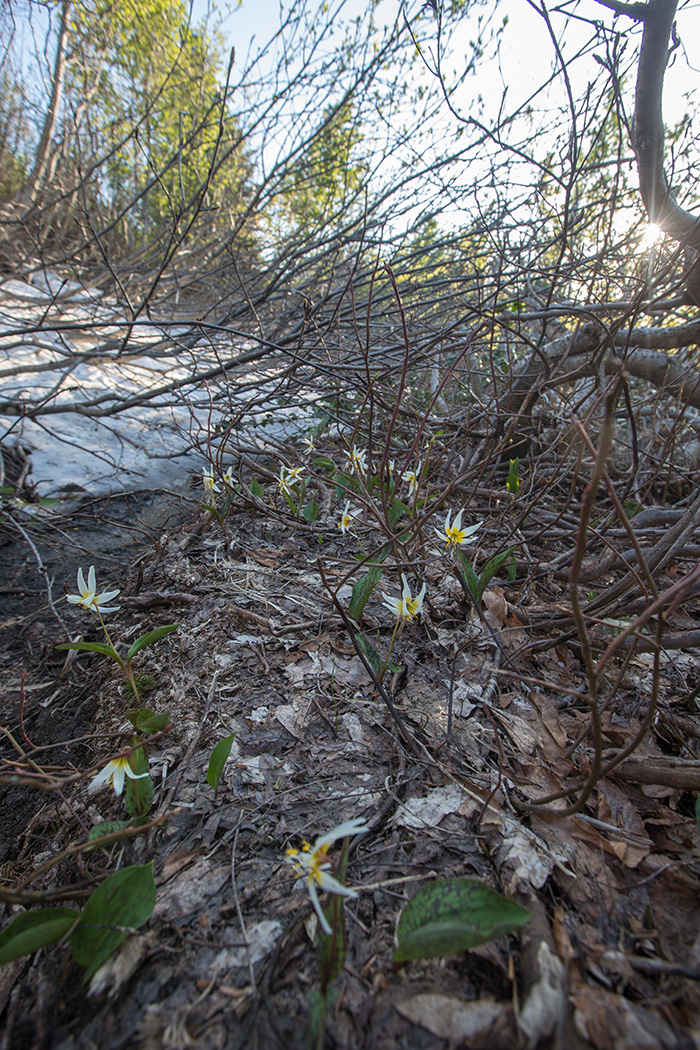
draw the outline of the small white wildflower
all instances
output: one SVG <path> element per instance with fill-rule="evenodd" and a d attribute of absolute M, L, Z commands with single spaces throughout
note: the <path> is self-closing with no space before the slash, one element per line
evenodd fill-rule
<path fill-rule="evenodd" d="M 202 477 L 203 485 L 212 493 L 220 492 L 220 486 L 217 482 L 213 465 L 211 465 L 209 469 L 202 471 Z"/>
<path fill-rule="evenodd" d="M 419 487 L 422 473 L 422 463 L 419 461 L 418 465 L 415 471 L 408 471 L 403 476 L 404 481 L 408 482 L 408 495 L 411 496 L 416 492 Z"/>
<path fill-rule="evenodd" d="M 329 847 L 335 842 L 342 838 L 365 833 L 370 830 L 363 818 L 356 818 L 343 823 L 317 839 L 313 845 L 305 841 L 301 850 L 291 848 L 286 850 L 286 859 L 292 866 L 298 878 L 305 878 L 312 903 L 324 932 L 330 934 L 331 928 L 321 907 L 317 892 L 317 886 L 331 893 L 355 899 L 359 894 L 356 890 L 346 887 L 324 869 L 330 867 L 330 861 L 327 855 Z"/>
<path fill-rule="evenodd" d="M 92 793 L 108 782 L 118 796 L 122 793 L 126 777 L 133 780 L 145 778 L 149 776 L 148 772 L 136 774 L 131 767 L 129 756 L 122 756 L 108 762 L 102 770 L 91 780 L 88 790 Z"/>
<path fill-rule="evenodd" d="M 436 528 L 434 530 L 441 541 L 445 541 L 445 549 L 455 548 L 462 545 L 481 528 L 484 522 L 479 522 L 474 525 L 462 528 L 462 522 L 463 510 L 460 510 L 451 525 L 451 510 L 447 514 L 443 530 Z"/>
<path fill-rule="evenodd" d="M 72 604 L 79 605 L 85 609 L 99 613 L 117 611 L 121 606 L 109 607 L 107 603 L 111 601 L 120 593 L 119 589 L 97 593 L 95 569 L 92 565 L 88 573 L 88 580 L 86 584 L 82 568 L 77 570 L 77 580 L 78 594 L 67 594 L 67 601 Z"/>
<path fill-rule="evenodd" d="M 349 500 L 345 505 L 343 512 L 340 519 L 337 524 L 343 534 L 345 534 L 353 529 L 354 525 L 354 519 L 361 514 L 361 510 L 356 508 L 350 511 Z"/>
<path fill-rule="evenodd" d="M 229 466 L 223 474 L 222 479 L 225 485 L 228 489 L 232 489 L 236 485 L 236 480 L 232 473 L 232 467 Z"/>
<path fill-rule="evenodd" d="M 401 598 L 394 598 L 383 592 L 383 602 L 391 611 L 396 619 L 410 621 L 416 618 L 421 612 L 427 584 L 424 582 L 420 591 L 413 599 L 410 590 L 405 574 L 402 573 L 403 589 Z"/>
<path fill-rule="evenodd" d="M 366 457 L 366 450 L 357 450 L 357 446 L 353 445 L 352 450 L 347 453 L 348 460 L 347 467 L 363 477 L 367 474 Z"/>

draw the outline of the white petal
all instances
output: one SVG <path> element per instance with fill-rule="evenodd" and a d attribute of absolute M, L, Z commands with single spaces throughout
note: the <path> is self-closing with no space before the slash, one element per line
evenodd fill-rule
<path fill-rule="evenodd" d="M 87 588 L 82 568 L 79 568 L 77 572 L 77 586 L 79 594 L 84 594 L 87 590 Z"/>
<path fill-rule="evenodd" d="M 364 818 L 354 818 L 340 824 L 325 835 L 318 838 L 314 845 L 314 850 L 333 843 L 347 836 L 364 833 L 370 830 Z"/>
<path fill-rule="evenodd" d="M 92 593 L 96 593 L 96 578 L 95 569 L 92 565 L 89 570 L 88 577 L 88 590 Z"/>
<path fill-rule="evenodd" d="M 125 771 L 124 766 L 119 762 L 114 770 L 112 785 L 116 795 L 121 796 L 124 787 L 125 775 Z"/>
<path fill-rule="evenodd" d="M 92 779 L 88 788 L 89 792 L 97 791 L 102 785 L 108 782 L 112 773 L 112 763 L 110 762 Z"/>
<path fill-rule="evenodd" d="M 357 898 L 359 895 L 357 891 L 345 886 L 332 876 L 325 872 L 318 873 L 317 880 L 321 888 L 336 895 L 351 898 Z"/>
<path fill-rule="evenodd" d="M 319 901 L 316 889 L 313 881 L 310 877 L 308 881 L 308 887 L 313 906 L 319 919 L 322 929 L 327 935 L 331 934 L 332 930 L 327 920 Z"/>

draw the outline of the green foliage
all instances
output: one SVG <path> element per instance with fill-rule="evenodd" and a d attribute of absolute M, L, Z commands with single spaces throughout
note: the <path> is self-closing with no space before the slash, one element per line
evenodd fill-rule
<path fill-rule="evenodd" d="M 43 909 L 20 914 L 0 933 L 0 964 L 11 961 L 24 955 L 28 955 L 39 949 L 56 943 L 64 937 L 80 917 L 80 913 L 71 909 L 60 907 Z"/>
<path fill-rule="evenodd" d="M 506 482 L 506 487 L 508 492 L 513 495 L 517 495 L 520 485 L 519 464 L 520 460 L 517 458 L 509 460 L 509 473 Z"/>
<path fill-rule="evenodd" d="M 339 107 L 329 107 L 323 114 L 323 125 L 297 162 L 284 194 L 286 208 L 299 227 L 314 228 L 347 223 L 367 170 L 367 164 L 359 149 L 363 136 L 352 102 L 347 100 Z"/>
<path fill-rule="evenodd" d="M 103 821 L 93 826 L 88 833 L 88 841 L 91 842 L 98 839 L 113 835 L 115 836 L 114 841 L 117 841 L 117 833 L 121 831 L 126 827 L 130 826 L 131 821 L 121 821 L 113 820 L 111 821 Z M 109 840 L 97 846 L 91 846 L 86 848 L 86 853 L 109 845 Z"/>
<path fill-rule="evenodd" d="M 80 923 L 70 938 L 71 948 L 76 961 L 87 968 L 84 977 L 84 983 L 125 939 L 130 932 L 137 930 L 147 922 L 151 915 L 155 904 L 156 893 L 152 863 L 144 866 L 131 866 L 116 872 L 103 882 L 91 895 L 83 911 Z"/>
<path fill-rule="evenodd" d="M 134 656 L 142 650 L 178 628 L 178 624 L 165 625 L 152 630 L 143 635 L 132 644 L 127 653 L 126 658 L 129 663 Z"/>
<path fill-rule="evenodd" d="M 366 604 L 373 591 L 382 578 L 382 570 L 378 567 L 372 566 L 367 573 L 354 583 L 348 612 L 351 618 L 360 623 L 362 618 L 363 611 Z"/>
<path fill-rule="evenodd" d="M 132 817 L 144 817 L 152 807 L 154 796 L 154 786 L 150 775 L 139 779 L 126 778 L 125 803 L 125 808 Z M 141 741 L 136 736 L 132 738 L 131 746 L 135 748 L 131 758 L 131 764 L 134 772 L 137 776 L 149 772 L 148 758 L 144 747 L 138 747 Z"/>
<path fill-rule="evenodd" d="M 73 930 L 70 939 L 71 950 L 77 962 L 86 967 L 84 981 L 88 980 L 97 969 L 125 939 L 129 934 L 144 925 L 151 916 L 156 898 L 152 863 L 144 866 L 127 867 L 108 877 L 90 896 L 82 912 L 62 907 L 42 909 L 19 914 L 0 935 L 0 964 L 7 962 L 58 942 Z"/>
<path fill-rule="evenodd" d="M 491 558 L 486 564 L 479 577 L 477 575 L 472 565 L 458 547 L 457 553 L 465 581 L 470 595 L 475 602 L 480 603 L 488 585 L 501 566 L 512 556 L 514 548 L 510 547 L 505 551 Z M 509 576 L 511 570 L 509 566 Z"/>
<path fill-rule="evenodd" d="M 218 793 L 218 786 L 227 760 L 230 754 L 233 742 L 235 737 L 235 733 L 233 733 L 223 739 L 215 746 L 210 757 L 207 774 L 207 783 L 215 790 L 215 798 Z"/>
<path fill-rule="evenodd" d="M 66 91 L 75 111 L 87 111 L 75 148 L 91 157 L 104 155 L 99 181 L 89 188 L 109 216 L 117 216 L 125 205 L 138 201 L 129 214 L 130 237 L 137 231 L 144 241 L 181 217 L 194 204 L 202 204 L 206 192 L 208 208 L 217 207 L 224 222 L 242 207 L 241 190 L 251 170 L 239 143 L 239 129 L 222 101 L 221 83 L 224 78 L 222 42 L 203 25 L 193 25 L 185 0 L 124 0 L 116 5 L 110 0 L 78 0 L 73 6 L 69 46 L 72 57 L 66 77 Z M 209 176 L 212 164 L 218 165 L 215 192 Z"/>
<path fill-rule="evenodd" d="M 531 912 L 504 897 L 477 880 L 455 878 L 436 881 L 420 890 L 402 911 L 397 928 L 397 947 L 393 956 L 397 962 L 446 956 L 468 950 L 519 928 L 529 921 Z"/>

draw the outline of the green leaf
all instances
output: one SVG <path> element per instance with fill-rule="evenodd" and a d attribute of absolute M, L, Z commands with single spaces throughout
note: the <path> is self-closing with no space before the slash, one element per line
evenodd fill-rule
<path fill-rule="evenodd" d="M 220 779 L 227 760 L 230 754 L 233 742 L 235 737 L 235 732 L 220 741 L 213 750 L 209 760 L 207 776 L 207 782 L 214 790 L 216 796 Z"/>
<path fill-rule="evenodd" d="M 515 930 L 529 921 L 531 914 L 528 910 L 504 897 L 478 880 L 455 878 L 436 881 L 420 890 L 402 911 L 397 928 L 397 947 L 393 957 L 398 962 L 447 956 L 465 951 Z"/>
<path fill-rule="evenodd" d="M 302 516 L 308 523 L 312 523 L 316 521 L 319 513 L 318 506 L 316 499 L 314 497 L 302 510 Z"/>
<path fill-rule="evenodd" d="M 409 513 L 409 509 L 400 501 L 397 499 L 392 502 L 389 514 L 389 522 L 391 527 L 393 528 L 397 522 L 404 513 Z"/>
<path fill-rule="evenodd" d="M 250 491 L 252 495 L 258 498 L 263 498 L 263 490 L 259 483 L 255 478 L 251 478 L 250 485 Z"/>
<path fill-rule="evenodd" d="M 103 643 L 77 642 L 73 643 L 62 643 L 55 646 L 55 648 L 65 650 L 77 650 L 95 652 L 99 654 L 108 656 L 120 663 L 121 659 L 115 650 L 110 645 Z"/>
<path fill-rule="evenodd" d="M 148 632 L 135 641 L 129 649 L 126 656 L 128 662 L 140 651 L 146 647 L 156 642 L 161 638 L 178 628 L 179 624 L 170 624 L 172 625 L 162 626 Z"/>
<path fill-rule="evenodd" d="M 369 661 L 375 673 L 379 673 L 381 664 L 381 658 L 379 653 L 369 640 L 362 634 L 358 634 L 354 636 L 358 645 L 362 650 Z"/>
<path fill-rule="evenodd" d="M 147 717 L 144 717 L 145 712 L 142 710 L 138 719 L 136 728 L 140 731 L 148 735 L 163 731 L 168 725 L 170 721 L 170 716 L 169 712 L 161 712 L 157 714 L 151 714 Z"/>
<path fill-rule="evenodd" d="M 144 866 L 131 866 L 115 873 L 105 880 L 92 894 L 85 905 L 80 923 L 69 939 L 75 960 L 87 968 L 84 978 L 85 983 L 98 968 L 124 940 L 130 931 L 138 929 L 148 921 L 155 905 L 156 895 L 152 863 Z"/>
<path fill-rule="evenodd" d="M 322 992 L 326 992 L 331 984 L 340 976 L 345 962 L 347 947 L 346 923 L 343 897 L 332 894 L 324 913 L 331 928 L 331 933 L 327 935 L 319 925 L 318 932 L 318 959 L 320 983 Z M 349 839 L 345 839 L 343 851 L 335 875 L 342 884 L 345 880 L 348 858 Z"/>
<path fill-rule="evenodd" d="M 509 460 L 509 472 L 506 483 L 507 491 L 514 495 L 517 494 L 520 486 L 519 469 L 519 458 Z"/>
<path fill-rule="evenodd" d="M 458 555 L 466 583 L 472 598 L 476 602 L 480 600 L 479 593 L 479 580 L 471 564 L 458 549 Z"/>
<path fill-rule="evenodd" d="M 133 817 L 141 817 L 146 815 L 151 808 L 154 797 L 154 785 L 150 776 L 140 779 L 132 779 L 127 776 L 126 780 L 125 803 L 125 809 Z M 149 769 L 148 758 L 144 747 L 136 747 L 140 742 L 139 737 L 133 737 L 131 746 L 136 748 L 131 757 L 132 768 L 136 775 L 148 773 Z"/>
<path fill-rule="evenodd" d="M 119 821 L 113 820 L 99 823 L 91 828 L 88 833 L 88 842 L 107 836 L 120 831 L 124 828 L 130 825 L 131 821 Z M 97 846 L 90 846 L 84 852 L 90 852 L 98 848 L 104 848 L 111 843 L 105 842 Z"/>
<path fill-rule="evenodd" d="M 21 913 L 0 934 L 0 965 L 22 956 L 31 954 L 41 948 L 58 942 L 71 928 L 80 917 L 80 913 L 69 908 L 57 907 Z"/>
<path fill-rule="evenodd" d="M 350 617 L 358 622 L 361 621 L 363 611 L 367 602 L 373 591 L 381 579 L 382 575 L 382 570 L 375 566 L 369 569 L 369 571 L 354 584 L 348 611 Z"/>
<path fill-rule="evenodd" d="M 314 988 L 307 993 L 307 999 L 309 1006 L 309 1025 L 308 1050 L 316 1050 L 320 1046 L 325 1046 L 324 1034 L 327 1013 L 337 1000 L 340 990 L 336 988 L 329 989 L 325 994 L 318 989 Z"/>
<path fill-rule="evenodd" d="M 477 597 L 480 602 L 490 581 L 504 562 L 512 555 L 515 547 L 510 547 L 505 551 L 491 559 L 484 568 L 478 582 Z"/>

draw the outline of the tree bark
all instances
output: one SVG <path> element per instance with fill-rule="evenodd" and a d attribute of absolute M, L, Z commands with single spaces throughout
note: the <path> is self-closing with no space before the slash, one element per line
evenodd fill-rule
<path fill-rule="evenodd" d="M 36 153 L 32 171 L 18 195 L 17 203 L 29 205 L 36 201 L 47 169 L 50 150 L 58 117 L 63 91 L 66 62 L 66 43 L 68 35 L 69 17 L 72 0 L 63 0 L 61 18 L 57 42 L 50 100 Z"/>

